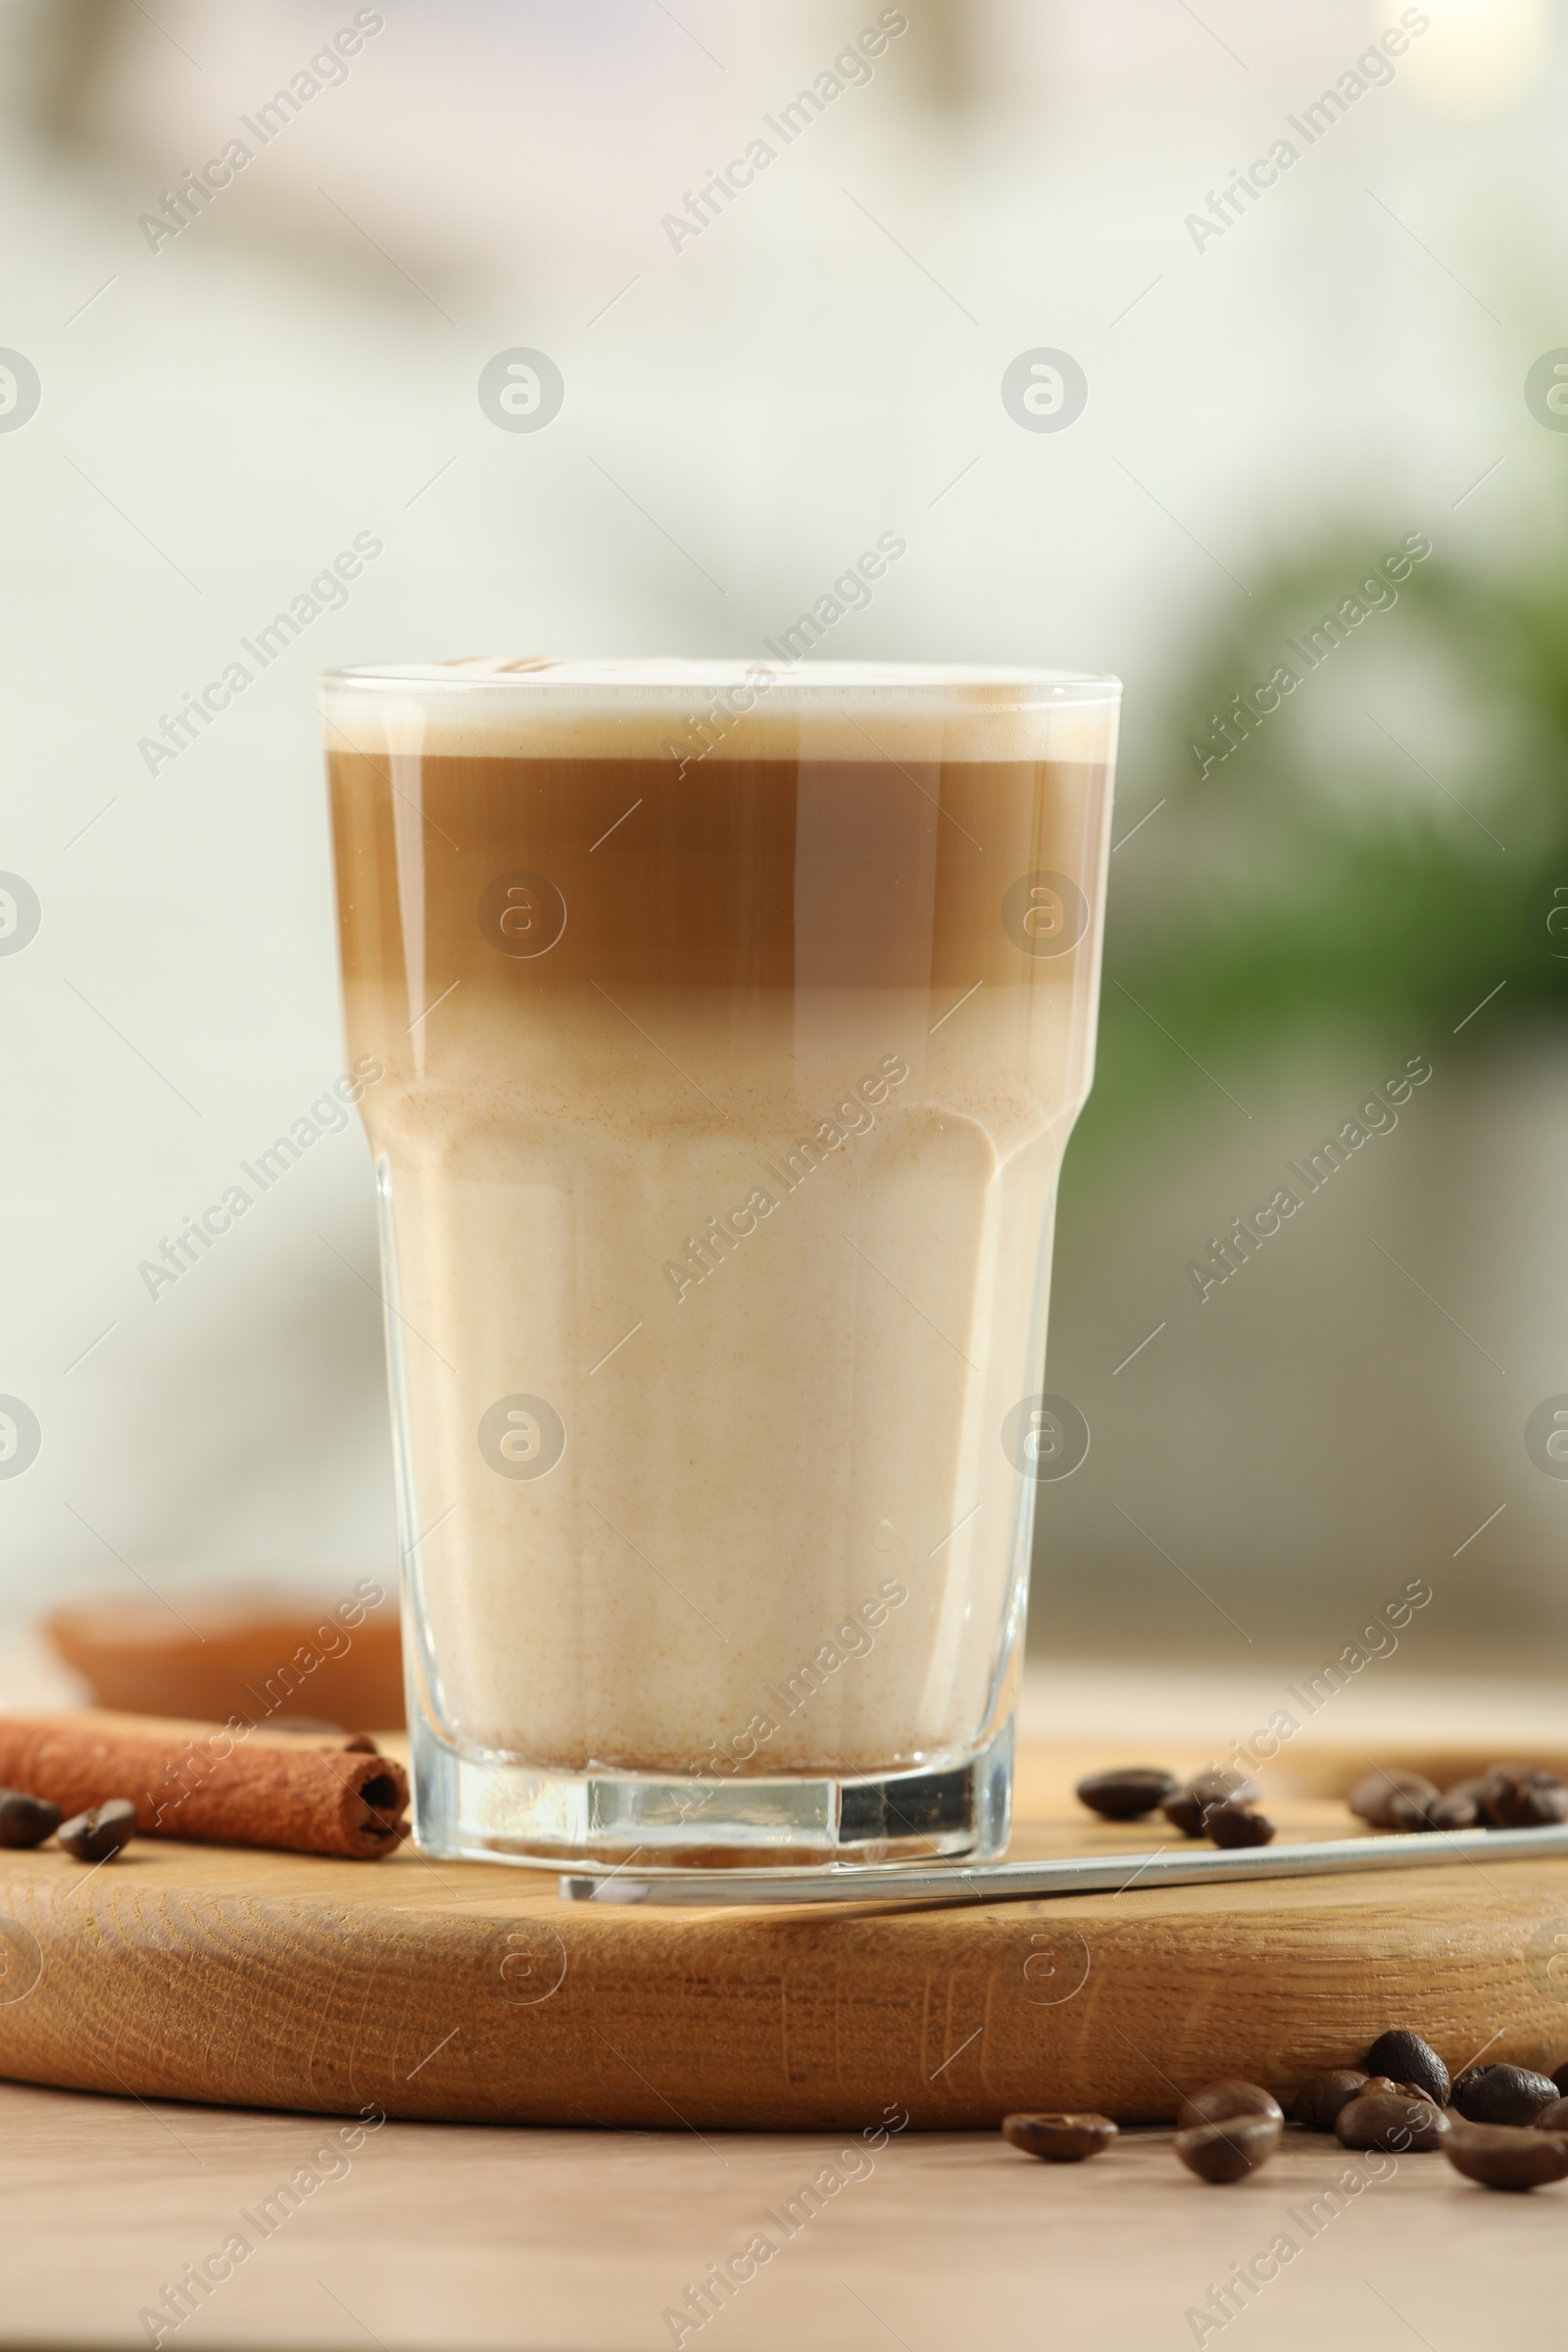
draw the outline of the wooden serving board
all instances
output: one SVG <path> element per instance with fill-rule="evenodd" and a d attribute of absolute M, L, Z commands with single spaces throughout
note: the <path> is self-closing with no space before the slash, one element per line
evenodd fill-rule
<path fill-rule="evenodd" d="M 1311 2071 L 1352 2062 L 1386 2027 L 1412 2026 L 1457 2070 L 1478 2054 L 1553 2068 L 1568 2055 L 1568 1860 L 1499 1863 L 918 1911 L 880 1900 L 840 1907 L 663 1909 L 562 1903 L 550 1874 L 431 1861 L 409 1849 L 373 1865 L 147 1840 L 91 1873 L 54 1849 L 0 1855 L 0 2075 L 72 2088 L 242 2106 L 456 2121 L 698 2129 L 866 2129 L 903 2110 L 916 2129 L 981 2128 L 1016 2108 L 1096 2108 L 1123 2122 L 1170 2120 L 1182 2091 L 1221 2075 L 1249 2076 L 1286 2093 Z M 1118 1754 L 1033 1747 L 1021 1757 L 1016 1855 L 1152 1849 L 1149 1827 L 1099 1824 L 1072 1802 L 1072 1780 Z M 1285 1837 L 1346 1835 L 1342 1790 L 1366 1768 L 1364 1756 L 1324 1749 L 1293 1756 L 1265 1798 Z M 1446 1784 L 1491 1759 L 1455 1752 L 1406 1757 Z M 1167 1754 L 1175 1770 L 1206 1759 Z"/>

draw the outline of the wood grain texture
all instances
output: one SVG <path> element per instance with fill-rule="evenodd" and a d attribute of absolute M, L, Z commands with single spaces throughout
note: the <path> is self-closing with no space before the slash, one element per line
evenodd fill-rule
<path fill-rule="evenodd" d="M 1046 2167 L 1009 2149 L 997 2133 L 901 2132 L 871 2157 L 857 2134 L 697 2134 L 674 2124 L 652 2132 L 507 2131 L 391 2121 L 348 2158 L 323 2119 L 84 2096 L 0 2083 L 0 2188 L 5 2253 L 0 2344 L 33 2352 L 147 2352 L 140 2310 L 240 2230 L 253 2252 L 165 2344 L 171 2352 L 671 2352 L 665 2310 L 761 2230 L 784 2243 L 719 2318 L 685 2339 L 687 2352 L 1190 2352 L 1198 2334 L 1186 2314 L 1286 2233 L 1297 2252 L 1237 2319 L 1205 2340 L 1217 2352 L 1481 2352 L 1559 2341 L 1568 2181 L 1528 2196 L 1495 2195 L 1461 2180 L 1440 2155 L 1352 2159 L 1331 2136 L 1291 2132 L 1263 2173 L 1219 2189 L 1182 2170 L 1163 2132 L 1134 2133 L 1083 2167 Z M 792 2236 L 774 2223 L 825 2164 L 854 2179 Z M 265 2237 L 250 2220 L 305 2164 L 322 2183 Z"/>
<path fill-rule="evenodd" d="M 1223 2073 L 1253 2077 L 1286 2093 L 1308 2072 L 1352 2060 L 1389 2025 L 1412 2025 L 1456 2068 L 1475 2055 L 1555 2065 L 1568 2051 L 1568 1861 L 1454 1866 L 1336 1880 L 1144 1891 L 915 1913 L 873 1901 L 842 1909 L 656 1910 L 561 1904 L 543 1873 L 433 1862 L 411 1851 L 372 1866 L 162 1842 L 88 1872 L 55 1851 L 0 1854 L 0 2073 L 29 2082 L 229 2105 L 469 2122 L 857 2131 L 899 2109 L 921 2131 L 988 2126 L 1019 2106 L 1095 2107 L 1124 2122 L 1168 2120 L 1182 2091 Z M 1071 1780 L 1111 1755 L 1032 1749 L 1021 1772 L 1017 1853 L 1150 1849 L 1149 1830 L 1092 1823 L 1070 1800 Z M 1344 1834 L 1339 1801 L 1269 1793 L 1284 1835 Z M 1363 1762 L 1326 1749 L 1291 1758 L 1298 1787 L 1342 1788 Z M 1441 1778 L 1489 1759 L 1454 1750 Z"/>

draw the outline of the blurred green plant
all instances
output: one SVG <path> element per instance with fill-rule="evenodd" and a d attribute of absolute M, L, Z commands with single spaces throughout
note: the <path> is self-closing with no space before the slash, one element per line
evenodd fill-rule
<path fill-rule="evenodd" d="M 1077 1181 L 1121 1152 L 1130 1126 L 1210 1085 L 1196 1063 L 1240 1095 L 1258 1057 L 1358 1034 L 1436 1052 L 1494 1053 L 1502 1037 L 1568 1014 L 1568 569 L 1502 579 L 1428 558 L 1397 587 L 1397 601 L 1344 621 L 1345 639 L 1309 666 L 1308 633 L 1350 601 L 1370 570 L 1365 530 L 1332 534 L 1224 608 L 1152 714 L 1130 693 L 1111 871 L 1098 1078 L 1069 1162 Z M 1299 679 L 1228 754 L 1212 723 L 1284 664 Z"/>

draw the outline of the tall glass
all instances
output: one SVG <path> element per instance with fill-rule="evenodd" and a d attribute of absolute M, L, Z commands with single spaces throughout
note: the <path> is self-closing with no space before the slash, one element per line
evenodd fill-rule
<path fill-rule="evenodd" d="M 334 673 L 323 687 L 350 1053 L 378 1075 L 361 1104 L 378 1171 L 417 1835 L 430 1853 L 508 1859 L 733 1865 L 997 1854 L 1007 1841 L 1014 1698 L 1036 1479 L 1078 1443 L 1071 1415 L 1042 1394 L 1053 1212 L 1062 1150 L 1091 1082 L 1118 684 L 1057 672 L 817 663 L 478 662 Z"/>

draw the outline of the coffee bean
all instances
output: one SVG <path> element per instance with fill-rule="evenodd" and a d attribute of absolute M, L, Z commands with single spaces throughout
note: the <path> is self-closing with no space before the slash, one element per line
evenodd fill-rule
<path fill-rule="evenodd" d="M 1184 1788 L 1161 1801 L 1160 1809 L 1166 1819 L 1184 1838 L 1197 1838 L 1203 1835 L 1204 1808 L 1196 1797 Z"/>
<path fill-rule="evenodd" d="M 1178 2111 L 1178 2130 L 1187 2130 L 1240 2116 L 1258 2115 L 1283 2123 L 1283 2109 L 1271 2093 L 1262 2085 L 1241 2079 L 1221 2079 L 1185 2097 Z"/>
<path fill-rule="evenodd" d="M 1457 2172 L 1496 2189 L 1524 2190 L 1568 2178 L 1568 2137 L 1533 2129 L 1460 2121 L 1442 2141 L 1443 2151 Z"/>
<path fill-rule="evenodd" d="M 1161 1812 L 1183 1836 L 1195 1838 L 1204 1835 L 1204 1816 L 1212 1807 L 1230 1802 L 1246 1805 L 1260 1796 L 1258 1785 L 1230 1768 L 1215 1768 L 1197 1775 L 1183 1787 L 1161 1800 Z"/>
<path fill-rule="evenodd" d="M 1140 1819 L 1153 1812 L 1163 1798 L 1175 1792 L 1180 1785 L 1175 1776 L 1161 1769 L 1143 1767 L 1126 1767 L 1093 1774 L 1078 1782 L 1075 1792 L 1081 1802 L 1103 1818 L 1120 1821 Z"/>
<path fill-rule="evenodd" d="M 1273 1840 L 1276 1834 L 1275 1824 L 1266 1817 L 1238 1802 L 1227 1802 L 1207 1808 L 1203 1816 L 1204 1833 L 1221 1848 L 1261 1846 Z"/>
<path fill-rule="evenodd" d="M 1559 2097 L 1548 2106 L 1540 2111 L 1534 2119 L 1534 2129 L 1568 2132 L 1568 2097 Z"/>
<path fill-rule="evenodd" d="M 1357 2070 L 1329 2070 L 1308 2079 L 1297 2091 L 1292 2110 L 1295 2120 L 1309 2131 L 1332 2132 L 1336 2118 L 1342 2107 L 1367 2087 L 1369 2079 Z"/>
<path fill-rule="evenodd" d="M 1448 2073 L 1439 2055 L 1418 2035 L 1406 2030 L 1394 2030 L 1379 2035 L 1367 2052 L 1362 2063 L 1369 2075 L 1388 2075 L 1402 2084 L 1410 2084 L 1433 2100 L 1438 2109 L 1447 2106 L 1450 2088 Z"/>
<path fill-rule="evenodd" d="M 1484 1782 L 1479 1776 L 1456 1783 L 1445 1792 L 1442 1803 L 1474 1809 L 1474 1822 L 1487 1826 L 1489 1818 L 1483 1795 Z M 1470 1826 L 1470 1823 L 1454 1822 L 1453 1827 Z"/>
<path fill-rule="evenodd" d="M 1425 1807 L 1424 1820 L 1427 1829 L 1437 1832 L 1458 1831 L 1476 1826 L 1481 1818 L 1475 1788 L 1461 1785 L 1436 1797 Z"/>
<path fill-rule="evenodd" d="M 1387 1771 L 1377 1771 L 1361 1780 L 1351 1790 L 1347 1801 L 1350 1810 L 1372 1826 L 1388 1829 L 1413 1826 L 1410 1820 L 1395 1818 L 1390 1810 L 1400 1797 L 1408 1799 L 1417 1811 L 1440 1793 L 1436 1785 L 1419 1773 L 1395 1769 Z"/>
<path fill-rule="evenodd" d="M 136 1834 L 137 1816 L 135 1804 L 120 1798 L 82 1812 L 64 1824 L 58 1832 L 58 1843 L 69 1853 L 80 1860 L 99 1862 L 119 1853 Z"/>
<path fill-rule="evenodd" d="M 1481 1778 L 1477 1788 L 1477 1801 L 1483 1820 L 1492 1826 L 1501 1826 L 1494 1808 L 1494 1800 L 1506 1786 L 1524 1774 L 1529 1768 L 1518 1764 L 1494 1763 Z"/>
<path fill-rule="evenodd" d="M 1553 2079 L 1513 2065 L 1498 2063 L 1469 2069 L 1452 2083 L 1452 2103 L 1462 2117 L 1473 2123 L 1501 2126 L 1529 2127 L 1543 2110 L 1556 2102 L 1559 2093 Z"/>
<path fill-rule="evenodd" d="M 1391 1793 L 1377 1825 L 1382 1832 L 1397 1834 L 1412 1834 L 1424 1832 L 1428 1826 L 1424 1800 L 1401 1792 Z"/>
<path fill-rule="evenodd" d="M 58 1829 L 63 1818 L 62 1808 L 24 1792 L 12 1789 L 0 1789 L 0 1848 L 29 1848 L 38 1845 Z"/>
<path fill-rule="evenodd" d="M 1250 2112 L 1178 2131 L 1173 2145 L 1180 2162 L 1210 2183 L 1229 2183 L 1261 2167 L 1275 2151 L 1283 2132 L 1283 2122 L 1276 2116 Z"/>
<path fill-rule="evenodd" d="M 1487 1802 L 1492 1821 L 1500 1828 L 1522 1828 L 1544 1826 L 1568 1820 L 1568 1785 L 1554 1774 L 1534 1770 L 1497 1778 L 1489 1788 Z"/>
<path fill-rule="evenodd" d="M 1005 2116 L 1001 2127 L 1004 2137 L 1013 2145 L 1030 2155 L 1051 2163 L 1081 2162 L 1109 2146 L 1119 2134 L 1116 2124 L 1101 2114 L 1086 2112 L 1045 2114 L 1021 2113 Z"/>
<path fill-rule="evenodd" d="M 1333 2127 L 1342 2143 L 1349 2147 L 1403 2152 L 1427 2152 L 1437 2147 L 1452 2128 L 1448 2116 L 1422 2096 L 1404 2094 L 1363 2092 L 1341 2109 Z"/>

